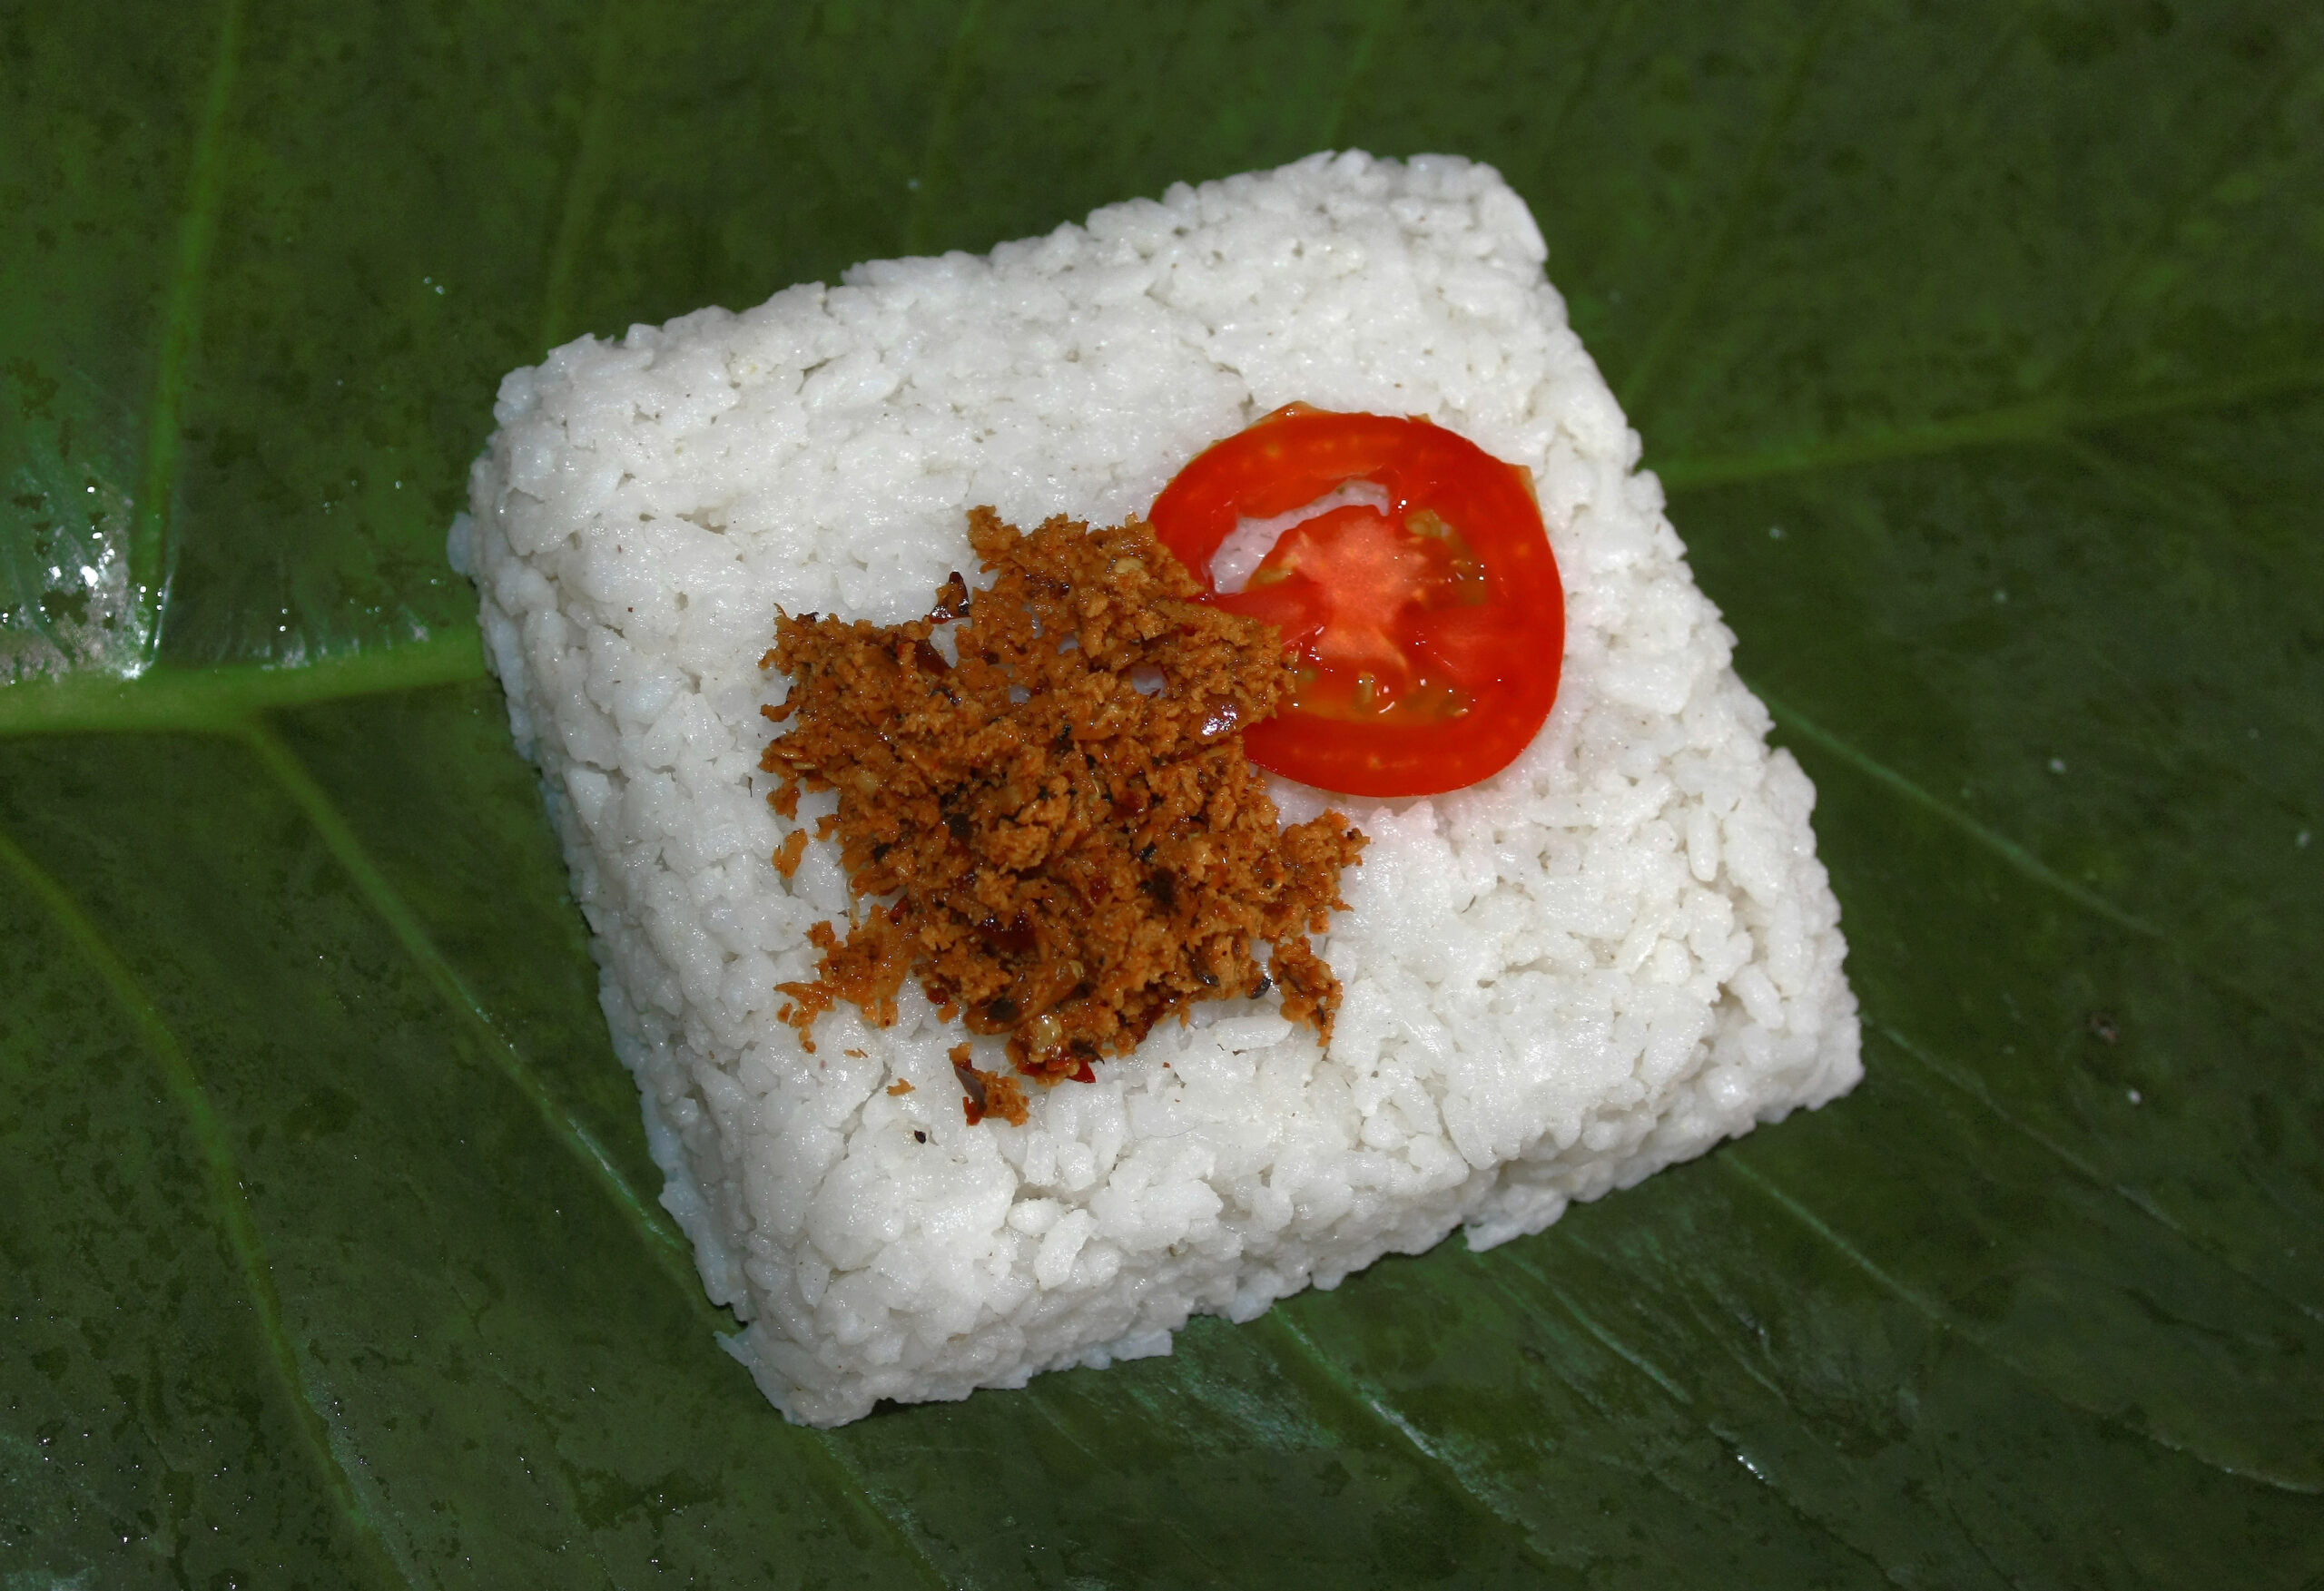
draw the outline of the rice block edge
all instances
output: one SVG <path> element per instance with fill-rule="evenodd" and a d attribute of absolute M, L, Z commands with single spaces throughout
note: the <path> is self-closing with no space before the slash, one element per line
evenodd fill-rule
<path fill-rule="evenodd" d="M 590 932 L 614 1046 L 640 1085 L 647 1138 L 710 1294 L 745 1324 L 726 1344 L 786 1417 L 834 1426 L 888 1400 L 957 1399 L 1051 1369 L 1159 1353 L 1195 1311 L 1248 1321 L 1277 1299 L 1465 1230 L 1478 1249 L 1545 1228 L 1565 1210 L 1852 1086 L 1862 1069 L 1837 905 L 1813 846 L 1811 786 L 1729 665 L 1734 638 L 1695 585 L 1637 437 L 1568 321 L 1531 213 L 1492 168 L 1444 155 L 1395 162 L 1344 152 L 1121 204 L 989 253 L 872 262 L 739 314 L 712 308 L 607 341 L 584 337 L 506 378 L 450 555 L 478 585 L 485 643 L 520 749 L 535 761 Z M 812 843 L 787 880 L 770 859 L 795 825 L 771 811 L 758 762 L 786 683 L 758 669 L 778 608 L 893 623 L 923 612 L 950 570 L 975 575 L 965 511 L 981 504 L 1026 526 L 1059 512 L 1104 524 L 1137 516 L 1194 453 L 1287 402 L 1429 417 L 1531 471 L 1569 595 L 1562 689 L 1548 724 L 1516 763 L 1482 784 L 1422 800 L 1354 801 L 1275 781 L 1286 821 L 1338 806 L 1371 838 L 1322 949 L 1346 991 L 1329 1052 L 1263 998 L 1205 1005 L 1083 1083 L 1035 1091 L 1026 1124 L 967 1125 L 947 1051 L 964 1036 L 910 987 L 887 1029 L 842 1005 L 817 1023 L 812 1055 L 777 1017 L 780 982 L 814 977 L 808 928 L 848 910 L 836 842 Z M 803 800 L 795 826 L 812 829 L 829 795 Z"/>

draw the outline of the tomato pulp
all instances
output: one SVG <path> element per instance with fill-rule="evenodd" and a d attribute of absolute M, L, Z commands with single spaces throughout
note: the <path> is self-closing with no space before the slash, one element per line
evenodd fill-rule
<path fill-rule="evenodd" d="M 1196 456 L 1160 494 L 1148 515 L 1159 538 L 1195 575 L 1216 605 L 1275 624 L 1296 654 L 1297 687 L 1290 705 L 1245 732 L 1247 754 L 1262 767 L 1325 790 L 1363 796 L 1411 796 L 1454 790 L 1488 777 L 1513 761 L 1543 724 L 1557 695 L 1564 633 L 1563 589 L 1527 473 L 1426 420 L 1319 411 L 1295 403 Z M 1239 593 L 1217 593 L 1210 564 L 1238 521 L 1285 515 L 1357 482 L 1385 491 L 1385 509 L 1357 502 L 1326 510 L 1287 529 Z"/>

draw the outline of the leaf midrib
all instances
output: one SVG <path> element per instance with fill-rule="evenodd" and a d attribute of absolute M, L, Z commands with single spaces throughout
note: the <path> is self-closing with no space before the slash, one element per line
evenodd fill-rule
<path fill-rule="evenodd" d="M 235 733 L 256 714 L 478 680 L 488 673 L 478 631 L 466 626 L 425 632 L 409 639 L 322 655 L 310 662 L 230 663 L 198 669 L 162 663 L 129 678 L 91 671 L 0 687 L 0 739 L 38 734 L 169 732 Z M 1653 467 L 1667 492 L 1689 492 L 1783 476 L 1815 474 L 1990 447 L 2069 442 L 2078 436 L 2145 419 L 2232 408 L 2324 388 L 2324 363 L 2300 363 L 2223 379 L 2145 392 L 2111 402 L 2078 404 L 2055 397 L 1825 442 L 1666 461 Z"/>

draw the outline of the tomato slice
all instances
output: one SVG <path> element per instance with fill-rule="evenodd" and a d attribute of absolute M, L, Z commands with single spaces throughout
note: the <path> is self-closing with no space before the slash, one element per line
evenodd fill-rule
<path fill-rule="evenodd" d="M 1158 496 L 1148 516 L 1161 541 L 1188 566 L 1216 605 L 1274 624 L 1297 654 L 1298 684 L 1290 705 L 1245 732 L 1247 754 L 1269 771 L 1336 792 L 1382 797 L 1435 793 L 1472 785 L 1507 766 L 1533 740 L 1558 692 L 1564 633 L 1564 592 L 1527 474 L 1427 420 L 1318 410 L 1295 403 L 1196 456 Z M 1354 503 L 1315 515 L 1286 530 L 1240 593 L 1217 593 L 1210 563 L 1239 520 L 1286 515 L 1359 480 L 1385 489 L 1385 510 Z"/>

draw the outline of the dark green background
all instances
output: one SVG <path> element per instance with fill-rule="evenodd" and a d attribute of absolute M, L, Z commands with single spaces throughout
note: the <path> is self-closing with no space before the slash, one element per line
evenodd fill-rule
<path fill-rule="evenodd" d="M 539 1585 L 2324 1586 L 2324 11 L 2311 5 L 1679 4 L 906 7 L 278 0 L 0 5 L 0 1586 Z M 1339 144 L 1492 161 L 1533 204 L 1578 328 L 1622 397 L 1752 682 L 1810 772 L 1867 1029 L 1860 1090 L 1481 1258 L 1453 1242 L 1234 1328 L 1199 1322 L 1170 1357 L 812 1433 L 782 1425 L 714 1344 L 602 1026 L 583 934 L 442 546 L 500 374 L 558 340 L 831 276 L 852 260 L 1039 232 L 1095 205 Z"/>

